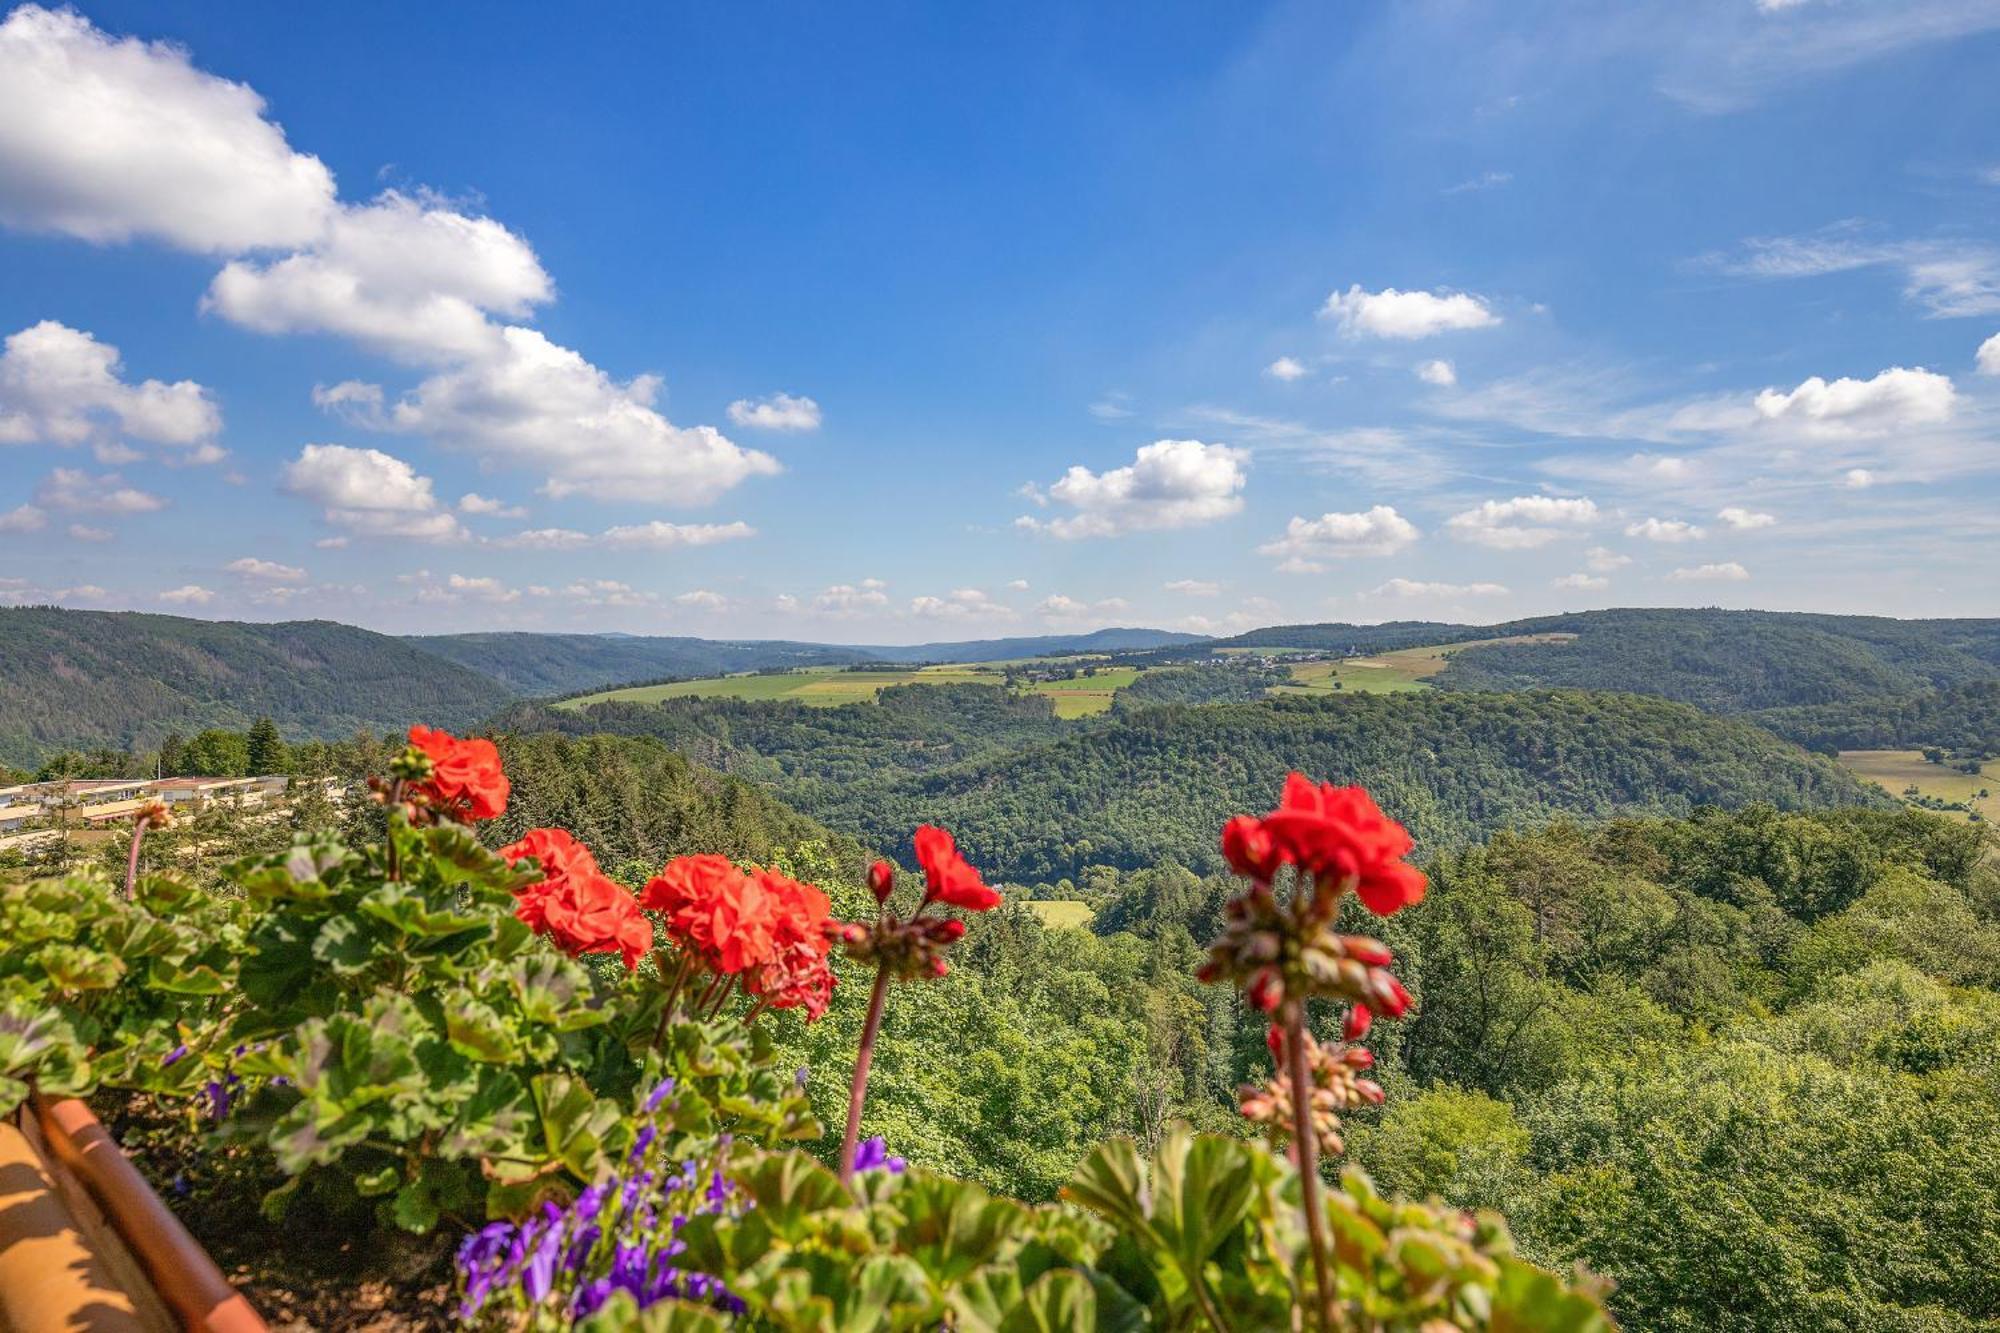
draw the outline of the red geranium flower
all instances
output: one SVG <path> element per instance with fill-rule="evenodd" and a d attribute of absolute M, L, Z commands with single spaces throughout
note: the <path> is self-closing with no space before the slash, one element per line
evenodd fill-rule
<path fill-rule="evenodd" d="M 646 884 L 642 905 L 667 916 L 669 933 L 676 943 L 715 973 L 729 975 L 763 963 L 773 955 L 774 903 L 768 891 L 721 855 L 707 854 L 676 857 Z"/>
<path fill-rule="evenodd" d="M 434 769 L 431 778 L 420 786 L 435 808 L 454 817 L 475 820 L 491 819 L 504 812 L 510 792 L 510 783 L 504 773 L 497 747 L 489 740 L 478 738 L 460 740 L 444 731 L 419 725 L 411 727 L 408 740 L 431 760 Z"/>
<path fill-rule="evenodd" d="M 518 905 L 516 915 L 533 929 L 543 931 L 546 923 L 541 901 L 556 887 L 567 878 L 599 875 L 599 869 L 590 851 L 564 830 L 557 828 L 537 828 L 528 831 L 521 839 L 500 849 L 498 854 L 516 866 L 529 857 L 535 858 L 544 874 L 540 882 L 515 890 Z"/>
<path fill-rule="evenodd" d="M 640 910 L 636 899 L 622 886 L 595 872 L 564 877 L 551 882 L 537 905 L 543 921 L 542 931 L 560 948 L 572 955 L 618 952 L 628 969 L 633 969 L 654 943 L 653 927 Z"/>
<path fill-rule="evenodd" d="M 817 1020 L 829 1006 L 835 981 L 828 959 L 832 943 L 827 929 L 832 903 L 820 889 L 769 870 L 758 870 L 753 877 L 772 906 L 772 956 L 745 972 L 745 989 L 771 1008 L 803 1007 L 808 1021 Z"/>
<path fill-rule="evenodd" d="M 926 901 L 935 900 L 970 911 L 983 912 L 999 904 L 1000 895 L 985 884 L 979 872 L 958 852 L 952 835 L 944 829 L 923 824 L 914 833 L 915 852 L 926 878 Z"/>
<path fill-rule="evenodd" d="M 1269 837 L 1276 858 L 1315 876 L 1338 881 L 1352 880 L 1362 902 L 1374 913 L 1386 915 L 1422 900 L 1426 889 L 1426 876 L 1404 860 L 1415 844 L 1403 826 L 1383 814 L 1364 788 L 1316 785 L 1296 771 L 1289 776 L 1278 808 L 1260 820 L 1261 832 Z"/>

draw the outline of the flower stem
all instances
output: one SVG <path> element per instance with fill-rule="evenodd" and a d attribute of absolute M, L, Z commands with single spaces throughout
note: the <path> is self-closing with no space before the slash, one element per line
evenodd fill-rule
<path fill-rule="evenodd" d="M 1304 1001 L 1295 999 L 1285 1001 L 1283 1017 L 1293 1116 L 1293 1135 L 1301 1186 L 1301 1198 L 1318 1299 L 1318 1326 L 1330 1332 L 1338 1327 L 1333 1280 L 1324 1235 L 1324 1222 L 1317 1162 L 1317 1143 L 1311 1108 L 1312 1082 L 1306 1055 Z"/>
<path fill-rule="evenodd" d="M 135 818 L 124 884 L 124 897 L 128 900 L 134 899 L 141 847 L 145 832 L 150 822 L 143 812 Z"/>
<path fill-rule="evenodd" d="M 859 1137 L 862 1109 L 872 1062 L 873 1051 L 880 1028 L 890 975 L 886 960 L 879 965 L 864 1026 L 857 1051 L 840 1160 L 839 1174 L 843 1183 L 851 1182 Z"/>

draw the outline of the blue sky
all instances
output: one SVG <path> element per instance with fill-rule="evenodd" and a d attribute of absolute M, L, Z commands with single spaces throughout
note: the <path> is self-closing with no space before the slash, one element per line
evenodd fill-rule
<path fill-rule="evenodd" d="M 0 599 L 257 619 L 329 617 L 396 631 L 529 627 L 896 642 L 1140 623 L 1221 632 L 1275 621 L 1502 618 L 1592 606 L 1712 604 L 1911 615 L 1994 615 L 2000 505 L 2000 0 L 1673 0 L 1669 3 L 1040 6 L 481 6 L 118 4 L 9 13 L 0 45 Z"/>

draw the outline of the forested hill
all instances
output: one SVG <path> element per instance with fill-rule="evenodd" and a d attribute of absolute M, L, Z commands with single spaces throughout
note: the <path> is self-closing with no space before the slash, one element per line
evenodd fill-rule
<path fill-rule="evenodd" d="M 1583 688 L 1652 694 L 1727 713 L 1907 696 L 1975 681 L 2000 679 L 2000 619 L 1910 620 L 1784 612 L 1634 608 L 1540 617 L 1481 627 L 1413 622 L 1368 626 L 1340 624 L 1279 626 L 1249 632 L 1216 645 L 1378 652 L 1413 646 L 1558 633 L 1575 635 L 1570 641 L 1485 644 L 1459 649 L 1430 684 L 1445 689 Z"/>
<path fill-rule="evenodd" d="M 1144 650 L 1205 642 L 1202 636 L 1141 628 L 1112 628 L 1093 632 L 907 645 L 846 645 L 773 640 L 713 640 L 684 637 L 507 632 L 408 637 L 405 642 L 498 680 L 522 695 L 557 696 L 615 685 L 680 677 L 696 677 L 804 666 L 881 662 L 912 663 L 996 661 L 1054 653 Z"/>
<path fill-rule="evenodd" d="M 1596 818 L 1625 814 L 1683 814 L 1703 805 L 1797 808 L 1885 802 L 1830 761 L 1804 752 L 1753 725 L 1643 696 L 1552 692 L 1500 695 L 1419 692 L 1138 710 L 1056 742 L 934 771 L 824 791 L 804 786 L 791 796 L 805 811 L 878 847 L 899 847 L 911 827 L 928 820 L 952 827 L 980 864 L 1016 881 L 1046 882 L 1096 864 L 1135 867 L 1173 861 L 1201 871 L 1219 866 L 1214 832 L 1231 813 L 1266 806 L 1290 769 L 1327 781 L 1362 784 L 1432 852 L 1464 844 L 1497 829 L 1537 824 L 1559 814 Z"/>
<path fill-rule="evenodd" d="M 511 695 L 496 681 L 419 651 L 393 637 L 325 620 L 261 624 L 208 621 L 150 614 L 0 607 L 0 760 L 32 765 L 44 752 L 67 747 L 150 748 L 169 731 L 191 732 L 207 727 L 247 728 L 258 716 L 272 716 L 289 737 L 342 735 L 360 729 L 401 729 L 417 718 L 445 727 L 469 727 L 503 706 Z"/>
<path fill-rule="evenodd" d="M 852 663 L 871 659 L 863 650 L 785 641 L 730 641 L 683 637 L 515 632 L 497 632 L 404 637 L 403 643 L 487 676 L 520 695 L 553 696 L 608 685 L 675 676 L 706 676 L 797 666 Z"/>
<path fill-rule="evenodd" d="M 1705 805 L 1799 808 L 1884 801 L 1832 764 L 1745 722 L 1642 696 L 1553 692 L 1516 694 L 1414 692 L 1129 709 L 1083 724 L 1057 722 L 1045 701 L 969 686 L 910 686 L 884 692 L 881 703 L 816 709 L 778 703 L 678 700 L 659 706 L 598 705 L 583 715 L 521 708 L 502 718 L 503 726 L 653 735 L 702 762 L 768 785 L 808 815 L 883 849 L 898 848 L 917 824 L 937 821 L 955 829 L 985 868 L 1016 882 L 1051 881 L 1096 863 L 1130 868 L 1170 861 L 1203 870 L 1216 865 L 1215 830 L 1230 813 L 1267 804 L 1286 772 L 1296 767 L 1324 780 L 1365 783 L 1433 851 L 1462 844 L 1494 829 L 1541 822 L 1554 815 L 1677 814 Z"/>

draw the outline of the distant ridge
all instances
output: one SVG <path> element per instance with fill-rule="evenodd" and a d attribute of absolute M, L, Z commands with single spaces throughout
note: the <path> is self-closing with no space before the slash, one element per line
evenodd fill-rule
<path fill-rule="evenodd" d="M 1204 636 L 1141 628 L 1110 628 L 1091 632 L 907 645 L 846 645 L 777 640 L 715 640 L 689 637 L 511 632 L 406 637 L 405 643 L 491 677 L 523 695 L 558 695 L 627 683 L 673 677 L 697 677 L 798 666 L 843 665 L 859 662 L 982 662 L 1074 651 L 1115 651 L 1173 647 L 1206 642 Z"/>
<path fill-rule="evenodd" d="M 2000 677 L 2000 619 L 1917 619 L 1707 608 L 1621 608 L 1517 620 L 1484 626 L 1407 622 L 1370 626 L 1335 624 L 1274 626 L 1216 642 L 1215 646 L 1297 647 L 1370 652 L 1410 646 L 1557 633 L 1576 635 L 1570 642 L 1493 644 L 1461 649 L 1429 684 L 1441 689 L 1498 690 L 1562 687 L 1657 695 L 1725 714 L 1901 696 Z"/>
<path fill-rule="evenodd" d="M 202 620 L 153 614 L 25 607 L 0 609 L 0 760 L 30 765 L 50 750 L 107 745 L 144 750 L 155 746 L 169 730 L 187 734 L 209 726 L 243 729 L 260 716 L 271 716 L 290 738 L 350 734 L 360 728 L 399 730 L 417 719 L 449 727 L 469 727 L 506 705 L 511 692 L 493 680 L 421 651 L 394 637 L 330 621 L 297 621 L 266 624 Z"/>

